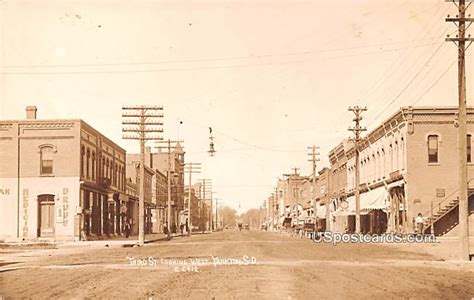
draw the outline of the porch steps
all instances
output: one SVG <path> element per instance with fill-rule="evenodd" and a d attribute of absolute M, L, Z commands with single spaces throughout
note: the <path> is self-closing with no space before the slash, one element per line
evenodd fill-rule
<path fill-rule="evenodd" d="M 433 218 L 432 222 L 436 229 L 436 223 L 444 217 L 453 210 L 457 208 L 459 204 L 459 200 L 457 199 L 453 199 L 445 206 L 441 208 L 437 208 L 439 209 L 433 214 Z M 442 234 L 440 235 L 444 235 L 457 226 L 458 222 L 456 221 L 440 233 Z M 428 218 L 425 222 L 425 228 L 424 232 L 426 233 L 430 233 L 431 231 L 431 220 Z"/>

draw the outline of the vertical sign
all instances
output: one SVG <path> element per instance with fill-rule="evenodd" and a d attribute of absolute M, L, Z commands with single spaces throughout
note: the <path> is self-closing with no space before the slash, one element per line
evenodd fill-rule
<path fill-rule="evenodd" d="M 63 225 L 66 226 L 68 225 L 68 188 L 63 188 Z"/>
<path fill-rule="evenodd" d="M 27 237 L 28 235 L 28 204 L 29 206 L 28 199 L 28 189 L 23 189 L 23 217 L 24 221 L 23 228 L 23 237 Z"/>

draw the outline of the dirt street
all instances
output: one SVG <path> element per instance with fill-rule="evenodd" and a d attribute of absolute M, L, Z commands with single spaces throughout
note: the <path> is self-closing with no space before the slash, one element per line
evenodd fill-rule
<path fill-rule="evenodd" d="M 182 238 L 149 244 L 141 248 L 107 247 L 59 247 L 55 249 L 0 249 L 0 295 L 6 297 L 63 298 L 81 298 L 90 297 L 176 299 L 184 298 L 201 299 L 239 299 L 243 298 L 266 299 L 364 298 L 369 297 L 468 298 L 474 297 L 474 264 L 438 260 L 434 257 L 382 245 L 366 244 L 343 244 L 339 245 L 319 244 L 286 235 L 253 230 L 240 232 L 230 231 Z"/>

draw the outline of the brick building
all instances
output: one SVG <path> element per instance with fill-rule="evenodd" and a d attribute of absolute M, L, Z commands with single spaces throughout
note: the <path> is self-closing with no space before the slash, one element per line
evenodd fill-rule
<path fill-rule="evenodd" d="M 457 109 L 450 107 L 403 107 L 376 128 L 366 135 L 360 149 L 361 222 L 364 232 L 381 232 L 387 230 L 393 232 L 411 232 L 415 230 L 414 219 L 419 212 L 426 218 L 427 229 L 432 218 L 436 234 L 445 234 L 457 225 L 458 213 L 458 200 Z M 331 193 L 335 195 L 342 192 L 342 178 L 337 178 L 333 168 L 340 167 L 340 162 L 346 161 L 346 175 L 340 175 L 346 178 L 345 196 L 348 204 L 346 209 L 338 207 L 333 215 L 346 217 L 345 224 L 350 230 L 354 229 L 355 200 L 353 195 L 355 187 L 355 168 L 354 147 L 348 146 L 336 160 L 335 151 L 330 152 L 333 174 Z M 467 155 L 470 196 L 474 190 L 474 165 L 472 161 L 472 136 L 474 132 L 474 108 L 468 108 L 468 117 Z M 470 197 L 470 212 L 474 212 L 473 197 Z M 433 204 L 433 216 L 430 209 Z"/>
<path fill-rule="evenodd" d="M 120 147 L 82 120 L 38 120 L 36 117 L 37 107 L 27 107 L 27 119 L 23 120 L 0 121 L 0 218 L 2 222 L 0 229 L 0 238 L 8 240 L 33 240 L 37 239 L 68 240 L 98 236 L 106 236 L 121 233 L 120 202 L 124 199 L 125 185 L 125 150 Z"/>
<path fill-rule="evenodd" d="M 127 206 L 128 216 L 132 219 L 131 234 L 133 235 L 138 234 L 139 212 L 139 200 L 141 184 L 140 171 L 140 163 L 129 158 L 127 154 L 126 172 L 127 180 L 127 185 L 128 207 Z M 154 233 L 153 223 L 157 221 L 153 222 L 154 210 L 156 206 L 154 202 L 152 184 L 153 186 L 155 173 L 153 169 L 145 165 L 144 199 L 145 207 L 145 234 Z"/>

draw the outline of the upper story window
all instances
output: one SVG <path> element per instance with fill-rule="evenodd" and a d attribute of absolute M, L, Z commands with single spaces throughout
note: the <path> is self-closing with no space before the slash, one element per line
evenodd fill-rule
<path fill-rule="evenodd" d="M 91 149 L 87 148 L 86 153 L 86 176 L 88 180 L 90 177 L 90 160 L 91 156 L 90 154 L 90 150 Z"/>
<path fill-rule="evenodd" d="M 40 148 L 40 174 L 43 175 L 52 175 L 53 173 L 53 156 L 54 150 L 53 146 L 44 146 Z"/>
<path fill-rule="evenodd" d="M 471 136 L 469 133 L 467 136 L 467 162 L 470 163 L 472 162 L 471 151 Z"/>
<path fill-rule="evenodd" d="M 439 145 L 438 136 L 436 135 L 429 135 L 428 138 L 428 162 L 431 163 L 438 163 L 438 156 L 439 148 L 438 150 Z"/>
<path fill-rule="evenodd" d="M 96 156 L 94 150 L 92 153 L 92 158 L 91 162 L 92 166 L 91 165 L 92 172 L 91 176 L 92 180 L 95 180 L 96 178 Z"/>
<path fill-rule="evenodd" d="M 83 145 L 81 148 L 81 154 L 80 171 L 81 177 L 84 177 L 84 161 L 85 149 Z"/>

